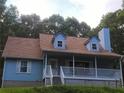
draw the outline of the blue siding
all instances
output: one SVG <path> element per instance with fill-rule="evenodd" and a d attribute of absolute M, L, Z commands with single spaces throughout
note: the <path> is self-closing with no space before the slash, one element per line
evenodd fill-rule
<path fill-rule="evenodd" d="M 111 46 L 110 37 L 110 33 L 109 28 L 103 28 L 99 33 L 100 43 L 104 49 L 109 51 L 110 53 L 111 51 Z"/>
<path fill-rule="evenodd" d="M 60 34 L 56 36 L 54 42 L 54 48 L 65 49 L 66 41 L 64 36 Z M 63 44 L 62 47 L 58 47 L 58 41 L 62 41 Z"/>
<path fill-rule="evenodd" d="M 97 51 L 99 51 L 99 41 L 97 37 L 95 36 L 91 38 L 89 42 L 86 46 L 89 51 L 94 51 L 92 48 L 92 44 L 96 44 L 97 48 L 96 52 Z"/>
<path fill-rule="evenodd" d="M 29 60 L 31 61 L 31 73 L 16 73 L 16 67 L 17 59 L 7 59 L 4 61 L 6 61 L 5 65 L 4 80 L 13 80 L 28 81 L 35 81 L 43 79 L 42 78 L 43 69 L 42 65 L 42 61 L 33 60 Z"/>

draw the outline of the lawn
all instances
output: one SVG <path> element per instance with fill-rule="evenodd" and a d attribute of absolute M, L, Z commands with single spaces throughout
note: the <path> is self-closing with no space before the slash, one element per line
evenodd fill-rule
<path fill-rule="evenodd" d="M 27 88 L 2 88 L 0 89 L 0 93 L 124 93 L 124 89 L 122 88 L 115 88 L 101 87 L 90 87 L 76 86 L 53 86 L 51 87 L 41 87 Z"/>

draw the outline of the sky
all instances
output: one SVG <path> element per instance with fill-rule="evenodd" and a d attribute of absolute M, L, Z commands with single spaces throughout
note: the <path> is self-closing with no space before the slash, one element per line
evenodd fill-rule
<path fill-rule="evenodd" d="M 102 17 L 104 15 L 109 12 L 113 12 L 119 9 L 121 9 L 122 1 L 123 0 L 8 0 L 7 3 L 7 5 L 9 5 L 11 4 L 16 6 L 18 11 L 19 11 L 20 16 L 22 14 L 30 14 L 35 13 L 41 17 L 41 19 L 47 18 L 48 17 L 54 14 L 58 14 L 64 17 L 65 18 L 70 17 L 74 17 L 79 20 L 79 22 L 85 21 L 83 22 L 85 22 L 93 28 L 97 26 L 99 24 Z"/>

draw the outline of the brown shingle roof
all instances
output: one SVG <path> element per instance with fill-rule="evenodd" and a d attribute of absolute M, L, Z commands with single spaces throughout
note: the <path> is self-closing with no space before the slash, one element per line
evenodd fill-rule
<path fill-rule="evenodd" d="M 41 54 L 40 50 L 39 39 L 34 39 L 24 38 L 12 37 L 8 37 L 8 39 L 5 46 L 3 53 L 3 55 L 1 56 L 5 57 L 20 58 L 26 58 L 37 59 L 41 59 Z"/>
<path fill-rule="evenodd" d="M 67 48 L 65 49 L 55 49 L 53 46 L 51 41 L 53 37 L 53 35 L 44 34 L 40 34 L 40 46 L 42 50 L 42 51 L 57 52 L 70 53 L 81 54 L 94 55 L 109 56 L 121 57 L 119 56 L 121 55 L 114 53 L 112 53 L 102 50 L 98 52 L 96 52 L 88 51 L 85 46 L 85 44 L 88 40 L 90 38 L 79 38 L 75 37 L 67 36 L 66 40 L 67 44 Z"/>
<path fill-rule="evenodd" d="M 6 43 L 5 50 L 4 48 L 3 55 L 1 56 L 5 57 L 20 58 L 40 59 L 42 58 L 43 51 L 56 52 L 66 53 L 83 54 L 89 55 L 93 55 L 110 56 L 119 57 L 121 56 L 115 53 L 111 53 L 106 51 L 93 52 L 87 50 L 85 46 L 85 44 L 88 40 L 90 38 L 79 38 L 68 36 L 66 37 L 67 47 L 66 49 L 55 49 L 52 44 L 52 41 L 53 35 L 44 34 L 40 34 L 39 39 L 20 38 L 16 37 L 8 37 L 8 39 Z"/>

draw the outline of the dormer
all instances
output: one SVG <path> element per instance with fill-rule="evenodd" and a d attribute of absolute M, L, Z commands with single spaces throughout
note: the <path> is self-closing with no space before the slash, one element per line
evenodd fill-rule
<path fill-rule="evenodd" d="M 61 49 L 65 49 L 66 47 L 66 36 L 65 35 L 61 33 L 58 33 L 54 35 L 53 39 L 52 43 L 53 41 L 53 44 L 54 48 Z"/>
<path fill-rule="evenodd" d="M 92 36 L 89 40 L 86 45 L 86 48 L 90 51 L 99 51 L 99 38 L 96 36 Z"/>

